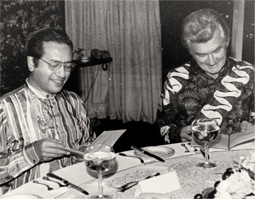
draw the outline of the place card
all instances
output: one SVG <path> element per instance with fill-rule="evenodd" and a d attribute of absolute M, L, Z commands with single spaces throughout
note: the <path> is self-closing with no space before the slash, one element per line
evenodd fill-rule
<path fill-rule="evenodd" d="M 156 177 L 150 178 L 146 180 L 140 181 L 137 186 L 135 193 L 135 195 L 137 198 L 140 194 L 145 193 L 151 193 L 164 194 L 169 193 L 172 191 L 177 190 L 181 188 L 180 185 L 178 177 L 175 171 L 171 171 L 171 172 L 164 174 L 161 175 Z"/>

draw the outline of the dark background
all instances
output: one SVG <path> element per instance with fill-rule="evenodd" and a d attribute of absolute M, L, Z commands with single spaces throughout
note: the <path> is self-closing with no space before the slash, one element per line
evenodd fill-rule
<path fill-rule="evenodd" d="M 30 33 L 38 29 L 45 27 L 50 27 L 60 29 L 65 29 L 64 1 L 34 1 L 28 0 L 24 1 L 20 0 L 1 0 L 0 3 L 1 7 L 0 28 L 0 43 L 1 41 L 0 50 L 0 54 L 1 58 L 0 62 L 1 66 L 0 71 L 0 96 L 10 91 L 19 87 L 24 84 L 25 80 L 29 76 L 29 71 L 26 62 L 25 47 L 26 41 Z"/>
<path fill-rule="evenodd" d="M 1 0 L 0 33 L 0 58 L 0 96 L 22 85 L 29 73 L 26 63 L 26 58 L 24 54 L 25 42 L 30 32 L 43 27 L 51 27 L 61 29 L 65 29 L 64 12 L 64 1 L 35 1 L 27 0 L 23 1 L 19 0 Z M 162 81 L 164 81 L 167 73 L 171 68 L 181 65 L 191 58 L 187 51 L 182 46 L 180 42 L 180 32 L 182 19 L 193 11 L 203 8 L 211 8 L 221 13 L 226 20 L 232 31 L 233 9 L 233 1 L 210 1 L 206 0 L 202 1 L 182 1 L 184 0 L 174 1 L 160 0 L 160 11 L 162 34 Z M 254 0 L 245 0 L 245 11 L 243 43 L 243 59 L 254 64 Z M 65 88 L 79 93 L 77 78 L 77 71 L 74 71 Z"/>
<path fill-rule="evenodd" d="M 164 82 L 166 75 L 169 70 L 182 64 L 186 62 L 192 58 L 188 53 L 186 49 L 183 48 L 181 44 L 180 35 L 182 20 L 193 11 L 204 8 L 211 8 L 215 10 L 221 14 L 229 25 L 229 26 L 232 33 L 233 11 L 233 1 L 200 1 L 185 1 L 181 0 L 177 1 L 160 0 L 160 10 L 162 42 L 162 62 L 163 66 L 162 73 L 162 81 Z M 253 64 L 254 64 L 254 0 L 246 0 L 245 3 L 244 29 L 243 40 L 243 59 Z M 228 51 L 230 56 L 231 43 L 229 44 Z"/>

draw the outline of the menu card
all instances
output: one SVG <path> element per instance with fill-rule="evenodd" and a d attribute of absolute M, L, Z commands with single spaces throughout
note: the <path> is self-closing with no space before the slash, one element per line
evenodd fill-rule
<path fill-rule="evenodd" d="M 124 130 L 115 130 L 105 131 L 98 136 L 94 141 L 92 144 L 92 145 L 97 144 L 104 144 L 108 145 L 113 146 L 115 143 L 119 138 L 126 130 L 127 129 L 122 129 Z"/>

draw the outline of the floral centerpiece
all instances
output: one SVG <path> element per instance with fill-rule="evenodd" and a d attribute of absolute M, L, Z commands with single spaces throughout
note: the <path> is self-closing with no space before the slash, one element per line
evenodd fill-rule
<path fill-rule="evenodd" d="M 210 198 L 219 199 L 241 199 L 246 198 L 249 196 L 255 196 L 255 151 L 251 151 L 247 157 L 241 156 L 239 161 L 238 170 L 235 170 L 231 168 L 228 168 L 222 176 L 222 181 L 217 181 L 214 186 L 214 188 L 208 188 L 203 191 L 202 194 L 195 194 L 194 199 Z"/>

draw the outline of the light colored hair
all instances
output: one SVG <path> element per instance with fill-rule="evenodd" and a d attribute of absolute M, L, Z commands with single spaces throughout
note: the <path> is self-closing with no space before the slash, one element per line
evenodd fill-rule
<path fill-rule="evenodd" d="M 191 42 L 194 43 L 203 43 L 207 42 L 212 39 L 213 36 L 216 30 L 220 30 L 224 39 L 228 44 L 230 37 L 230 30 L 226 22 L 219 13 L 211 9 L 202 9 L 197 11 L 193 12 L 184 19 L 182 26 L 182 42 L 183 46 L 189 50 L 189 45 Z"/>

